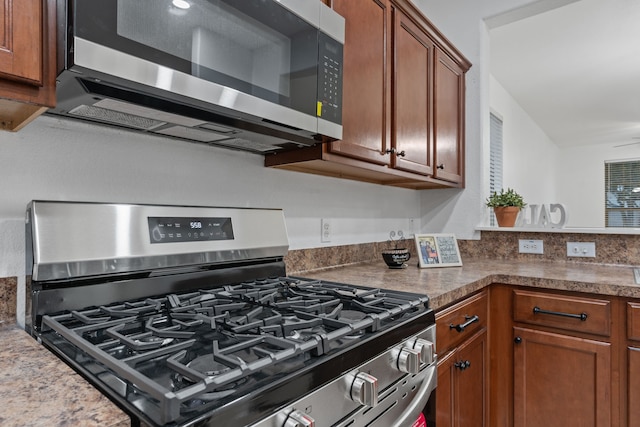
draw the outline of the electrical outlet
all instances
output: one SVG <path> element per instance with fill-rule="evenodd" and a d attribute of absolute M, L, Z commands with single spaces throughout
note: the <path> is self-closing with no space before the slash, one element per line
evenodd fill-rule
<path fill-rule="evenodd" d="M 410 218 L 409 223 L 410 223 L 409 226 L 411 235 L 416 236 L 414 235 L 419 233 L 418 219 L 414 218 Z"/>
<path fill-rule="evenodd" d="M 330 219 L 322 218 L 321 221 L 321 242 L 331 242 L 332 232 L 331 222 Z"/>
<path fill-rule="evenodd" d="M 527 240 L 519 239 L 519 253 L 540 254 L 544 254 L 543 240 Z"/>
<path fill-rule="evenodd" d="M 567 242 L 567 257 L 596 257 L 595 242 Z"/>

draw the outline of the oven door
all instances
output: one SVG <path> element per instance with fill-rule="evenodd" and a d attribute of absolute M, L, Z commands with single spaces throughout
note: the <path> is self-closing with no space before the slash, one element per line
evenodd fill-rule
<path fill-rule="evenodd" d="M 341 82 L 342 44 L 318 29 L 321 14 L 319 0 L 297 0 L 285 8 L 279 1 L 245 0 L 241 1 L 223 0 L 101 0 L 74 0 L 70 18 L 74 35 L 73 44 L 68 46 L 68 69 L 76 66 L 101 72 L 131 81 L 306 130 L 318 130 L 320 120 L 341 124 Z M 202 98 L 207 84 L 226 89 L 220 99 Z M 104 70 L 109 64 L 114 64 L 112 69 Z M 153 63 L 158 69 L 150 68 Z M 296 11 L 289 10 L 295 5 Z"/>

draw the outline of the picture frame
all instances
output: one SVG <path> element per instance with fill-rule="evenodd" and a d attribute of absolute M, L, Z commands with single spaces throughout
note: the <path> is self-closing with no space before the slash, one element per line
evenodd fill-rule
<path fill-rule="evenodd" d="M 414 238 L 419 261 L 419 268 L 441 267 L 462 266 L 462 262 L 456 237 L 452 234 L 439 233 L 437 234 L 416 234 Z"/>

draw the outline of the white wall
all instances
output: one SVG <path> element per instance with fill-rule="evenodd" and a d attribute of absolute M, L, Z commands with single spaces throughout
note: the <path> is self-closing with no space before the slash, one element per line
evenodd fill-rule
<path fill-rule="evenodd" d="M 3 133 L 0 148 L 0 169 L 4 172 L 0 190 L 0 219 L 18 218 L 22 221 L 26 204 L 33 199 L 108 201 L 131 203 L 153 203 L 187 205 L 256 207 L 275 207 L 284 209 L 292 249 L 367 242 L 385 240 L 390 230 L 402 229 L 410 234 L 409 219 L 419 217 L 419 192 L 268 168 L 263 167 L 263 156 L 223 149 L 160 137 L 138 134 L 107 127 L 43 116 L 18 133 Z M 320 243 L 320 217 L 333 219 L 334 237 L 330 244 Z"/>
<path fill-rule="evenodd" d="M 567 205 L 572 207 L 571 212 L 569 226 L 589 228 L 594 227 L 605 227 L 604 214 L 605 195 L 604 180 L 604 165 L 606 161 L 625 160 L 635 160 L 640 158 L 640 145 L 631 145 L 616 147 L 601 144 L 597 145 L 563 148 L 560 152 L 558 170 L 558 197 L 566 201 Z"/>
<path fill-rule="evenodd" d="M 549 0 L 534 1 L 528 0 L 412 0 L 416 5 L 443 34 L 453 43 L 473 65 L 466 75 L 466 188 L 462 190 L 447 189 L 423 191 L 421 203 L 421 232 L 435 232 L 439 230 L 455 233 L 458 238 L 468 239 L 479 238 L 479 232 L 474 231 L 476 226 L 488 224 L 488 210 L 484 203 L 488 193 L 488 174 L 485 169 L 488 164 L 490 97 L 489 93 L 490 81 L 489 61 L 490 57 L 489 35 L 484 20 L 528 5 L 540 3 L 544 7 L 552 7 Z"/>
<path fill-rule="evenodd" d="M 513 188 L 522 195 L 528 204 L 567 203 L 564 199 L 560 200 L 557 191 L 557 178 L 559 147 L 542 130 L 499 83 L 491 76 L 490 92 L 491 96 L 491 109 L 499 115 L 503 120 L 503 186 Z"/>
<path fill-rule="evenodd" d="M 585 146 L 577 148 L 565 148 L 561 149 L 558 174 L 558 196 L 562 199 L 569 209 L 569 220 L 567 225 L 571 227 L 605 227 L 604 214 L 604 161 L 608 156 L 609 149 L 602 147 Z"/>
<path fill-rule="evenodd" d="M 502 86 L 492 76 L 491 81 L 491 108 L 504 119 L 503 135 L 504 149 L 504 186 L 514 188 L 523 194 L 526 202 L 536 204 L 563 203 L 567 210 L 566 228 L 605 228 L 604 217 L 605 190 L 604 185 L 604 162 L 624 159 L 631 160 L 640 158 L 640 150 L 638 145 L 614 146 L 615 143 L 584 146 L 572 146 L 569 140 L 566 146 L 559 146 L 545 134 Z"/>

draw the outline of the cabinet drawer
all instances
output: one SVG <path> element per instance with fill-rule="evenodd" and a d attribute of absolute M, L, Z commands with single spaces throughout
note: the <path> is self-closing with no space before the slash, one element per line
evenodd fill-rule
<path fill-rule="evenodd" d="M 608 336 L 611 332 L 611 301 L 605 300 L 568 296 L 537 292 L 522 291 L 516 290 L 514 294 L 514 321 L 556 328 L 566 330 Z"/>
<path fill-rule="evenodd" d="M 453 348 L 467 338 L 472 336 L 481 329 L 487 326 L 488 308 L 488 300 L 486 292 L 482 292 L 458 303 L 436 314 L 436 348 L 439 353 L 443 354 L 448 350 Z"/>
<path fill-rule="evenodd" d="M 627 333 L 628 339 L 633 340 L 640 341 L 640 302 L 627 302 Z"/>

